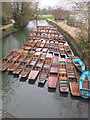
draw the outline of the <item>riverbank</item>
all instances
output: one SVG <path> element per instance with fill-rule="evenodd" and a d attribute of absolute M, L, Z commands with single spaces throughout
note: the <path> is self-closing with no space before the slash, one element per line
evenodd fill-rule
<path fill-rule="evenodd" d="M 73 28 L 71 29 L 69 25 L 68 28 L 66 24 L 60 24 L 59 22 L 59 24 L 55 21 L 48 19 L 47 20 L 48 23 L 53 25 L 58 28 L 58 29 L 62 35 L 63 35 L 70 45 L 73 51 L 75 51 L 76 55 L 80 56 L 80 57 L 85 63 L 87 67 L 87 69 L 89 69 L 90 71 L 89 62 L 90 60 L 89 51 L 84 51 L 84 46 L 83 48 L 84 44 L 83 46 L 81 43 L 80 44 L 76 38 L 75 40 L 76 35 L 76 33 L 75 35 L 76 31 L 74 31 L 78 29 L 77 33 L 78 32 L 80 31 L 79 28 Z"/>
<path fill-rule="evenodd" d="M 11 19 L 11 22 L 13 22 L 7 25 L 3 25 L 5 26 L 0 27 L 1 30 L 5 29 L 11 26 L 13 26 L 13 25 L 15 22 L 15 20 Z"/>
<path fill-rule="evenodd" d="M 19 31 L 20 31 L 29 23 L 25 24 L 22 28 L 22 29 L 17 29 L 13 27 L 13 25 L 6 28 L 7 29 L 2 30 L 1 40 L 2 39 L 3 39 Z"/>

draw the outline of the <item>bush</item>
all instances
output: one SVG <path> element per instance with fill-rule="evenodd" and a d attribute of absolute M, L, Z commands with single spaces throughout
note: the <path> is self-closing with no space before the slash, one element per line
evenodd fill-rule
<path fill-rule="evenodd" d="M 19 25 L 15 22 L 14 24 L 14 28 L 19 28 Z"/>
<path fill-rule="evenodd" d="M 11 20 L 10 22 L 9 17 L 5 17 L 3 14 L 2 19 L 2 25 L 6 25 L 10 23 L 11 23 Z"/>
<path fill-rule="evenodd" d="M 2 16 L 2 25 L 6 25 L 7 24 L 7 20 L 5 16 Z"/>

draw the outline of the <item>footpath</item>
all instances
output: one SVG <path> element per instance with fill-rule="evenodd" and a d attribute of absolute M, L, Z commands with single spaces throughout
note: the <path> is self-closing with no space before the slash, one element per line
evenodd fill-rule
<path fill-rule="evenodd" d="M 15 22 L 13 19 L 11 19 L 12 23 L 4 26 L 0 27 L 1 30 L 5 29 L 13 25 Z"/>

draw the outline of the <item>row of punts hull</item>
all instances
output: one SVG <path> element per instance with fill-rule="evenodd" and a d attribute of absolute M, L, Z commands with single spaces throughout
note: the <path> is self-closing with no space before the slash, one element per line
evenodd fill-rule
<path fill-rule="evenodd" d="M 67 93 L 69 92 L 69 88 L 70 90 L 72 95 L 75 96 L 81 96 L 85 98 L 90 98 L 90 80 L 89 82 L 90 73 L 89 71 L 85 71 L 86 69 L 86 67 L 84 63 L 78 56 L 74 56 L 74 54 L 66 40 L 63 37 L 57 30 L 57 28 L 50 26 L 39 26 L 38 25 L 37 30 L 33 31 L 30 32 L 30 37 L 28 42 L 24 44 L 20 50 L 16 50 L 18 49 L 12 51 L 7 55 L 0 61 L 0 71 L 6 71 L 4 70 L 10 71 L 14 74 L 20 75 L 18 76 L 21 78 L 27 78 L 28 80 L 32 80 L 34 81 L 38 76 L 38 84 L 45 84 L 45 81 L 48 81 L 48 88 L 55 88 L 57 87 L 57 83 L 59 83 L 59 86 L 60 92 Z M 78 79 L 77 75 L 76 68 L 81 72 L 82 72 L 82 75 L 78 81 Z"/>

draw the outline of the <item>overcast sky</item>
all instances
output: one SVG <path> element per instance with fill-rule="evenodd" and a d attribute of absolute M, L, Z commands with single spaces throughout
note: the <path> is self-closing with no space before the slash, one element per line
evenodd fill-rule
<path fill-rule="evenodd" d="M 51 8 L 55 8 L 57 6 L 61 7 L 65 9 L 71 9 L 73 5 L 74 2 L 89 2 L 90 0 L 0 0 L 3 2 L 12 2 L 10 1 L 18 2 L 22 2 L 20 1 L 27 2 L 34 1 L 35 3 L 35 1 L 39 2 L 39 7 L 42 8 L 48 8 L 50 5 Z"/>
<path fill-rule="evenodd" d="M 70 9 L 74 3 L 75 2 L 89 2 L 90 0 L 36 0 L 39 1 L 40 5 L 40 8 L 48 8 L 50 6 L 52 8 L 56 7 L 57 6 L 64 7 L 62 8 Z"/>

